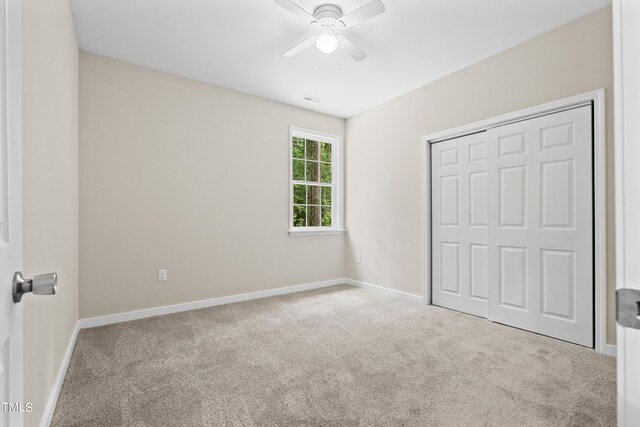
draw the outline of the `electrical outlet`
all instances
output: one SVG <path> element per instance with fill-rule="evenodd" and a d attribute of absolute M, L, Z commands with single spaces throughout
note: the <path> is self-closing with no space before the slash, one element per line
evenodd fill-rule
<path fill-rule="evenodd" d="M 362 255 L 358 254 L 356 256 L 356 262 L 357 264 L 361 264 L 361 256 Z"/>
<path fill-rule="evenodd" d="M 168 281 L 167 280 L 167 270 L 165 269 L 159 269 L 158 272 L 158 282 Z"/>

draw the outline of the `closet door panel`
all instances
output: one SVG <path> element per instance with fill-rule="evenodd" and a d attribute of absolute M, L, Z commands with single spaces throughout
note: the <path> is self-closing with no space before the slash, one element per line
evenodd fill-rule
<path fill-rule="evenodd" d="M 587 346 L 593 347 L 593 210 L 591 106 L 586 106 L 490 129 L 487 133 L 488 226 L 488 316 L 491 320 Z"/>
<path fill-rule="evenodd" d="M 481 133 L 437 143 L 431 146 L 432 157 L 432 302 L 437 305 L 483 317 L 487 316 L 488 283 L 487 270 L 487 223 L 488 219 L 486 158 L 487 154 L 486 133 Z"/>

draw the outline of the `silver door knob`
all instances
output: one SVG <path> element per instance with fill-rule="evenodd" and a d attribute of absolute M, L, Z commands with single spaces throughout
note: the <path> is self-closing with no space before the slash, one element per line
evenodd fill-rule
<path fill-rule="evenodd" d="M 54 295 L 57 290 L 57 273 L 50 273 L 36 276 L 32 279 L 24 279 L 21 272 L 17 271 L 14 275 L 13 280 L 13 299 L 14 303 L 19 303 L 24 294 L 31 292 L 35 295 Z"/>

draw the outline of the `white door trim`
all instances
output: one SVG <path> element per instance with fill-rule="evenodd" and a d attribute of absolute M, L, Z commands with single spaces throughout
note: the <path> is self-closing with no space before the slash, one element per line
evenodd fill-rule
<path fill-rule="evenodd" d="M 623 0 L 613 0 L 612 5 L 613 43 L 613 70 L 614 92 L 614 128 L 615 200 L 615 243 L 616 259 L 615 263 L 616 279 L 616 290 L 624 288 L 625 256 L 624 198 L 624 156 L 623 119 L 622 38 L 622 18 Z M 616 322 L 617 336 L 617 395 L 617 413 L 618 425 L 622 427 L 628 425 L 626 418 L 628 413 L 626 399 L 626 374 L 625 339 L 625 329 Z"/>
<path fill-rule="evenodd" d="M 593 159 L 594 163 L 594 245 L 595 287 L 594 291 L 595 305 L 595 350 L 600 353 L 606 353 L 606 282 L 607 273 L 606 252 L 606 158 L 605 89 L 600 89 L 577 95 L 469 124 L 423 136 L 420 141 L 422 153 L 423 245 L 423 296 L 425 304 L 431 304 L 431 170 L 430 144 L 437 142 L 486 130 L 490 128 L 503 125 L 589 104 L 593 104 L 594 141 Z"/>

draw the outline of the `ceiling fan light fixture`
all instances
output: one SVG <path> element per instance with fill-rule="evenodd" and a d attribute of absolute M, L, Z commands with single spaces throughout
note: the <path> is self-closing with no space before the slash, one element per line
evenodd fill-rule
<path fill-rule="evenodd" d="M 316 46 L 321 53 L 329 54 L 333 53 L 338 47 L 339 41 L 337 37 L 333 34 L 324 34 L 319 36 L 316 40 Z"/>
<path fill-rule="evenodd" d="M 367 56 L 365 52 L 343 35 L 343 30 L 385 12 L 385 7 L 381 0 L 370 0 L 365 4 L 345 15 L 336 4 L 321 4 L 311 13 L 298 4 L 298 0 L 275 0 L 275 3 L 292 13 L 302 18 L 307 22 L 315 25 L 316 32 L 283 53 L 283 56 L 290 58 L 297 55 L 315 43 L 318 50 L 325 54 L 330 54 L 339 49 L 355 61 L 361 61 Z"/>

